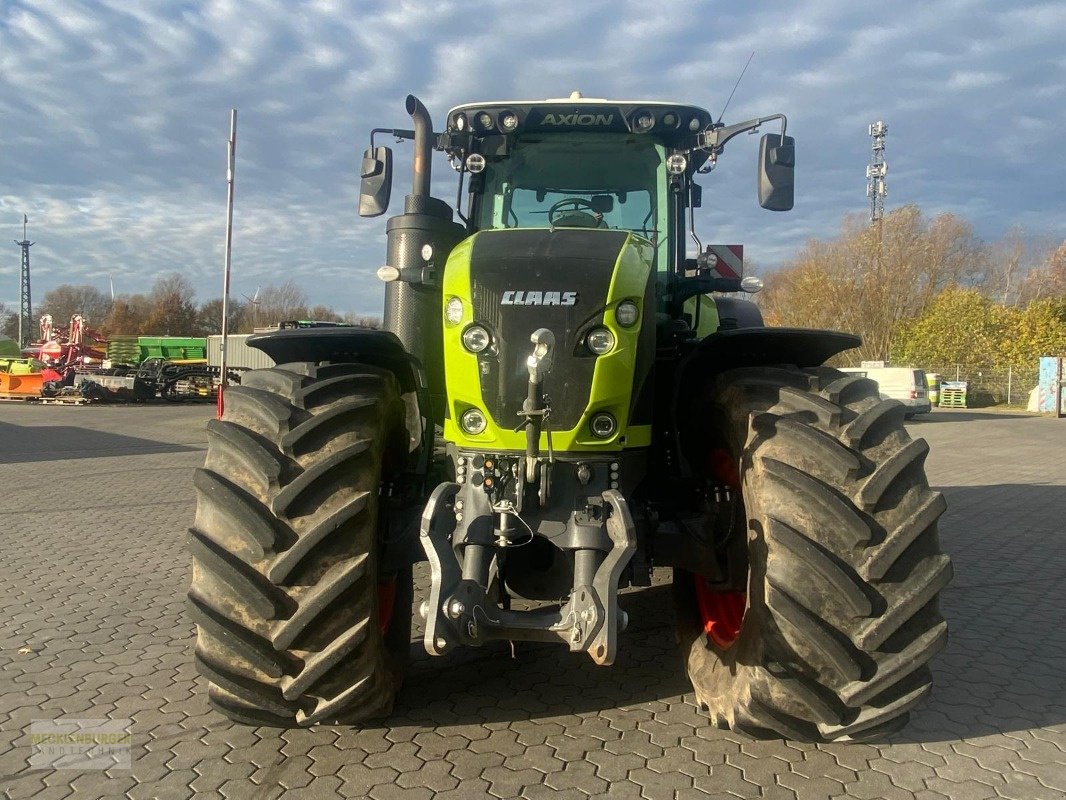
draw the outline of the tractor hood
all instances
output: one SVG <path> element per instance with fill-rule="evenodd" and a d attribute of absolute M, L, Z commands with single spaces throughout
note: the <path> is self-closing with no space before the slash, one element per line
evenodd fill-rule
<path fill-rule="evenodd" d="M 449 258 L 445 276 L 445 302 L 457 297 L 464 302 L 463 321 L 445 324 L 449 406 L 452 422 L 470 406 L 484 410 L 492 423 L 481 437 L 507 449 L 522 418 L 520 414 L 528 389 L 532 333 L 546 328 L 555 336 L 551 369 L 544 382 L 544 392 L 550 400 L 550 427 L 556 434 L 555 449 L 565 445 L 607 447 L 613 442 L 589 436 L 591 414 L 607 411 L 620 422 L 614 446 L 625 439 L 625 427 L 633 420 L 634 382 L 640 388 L 648 371 L 655 343 L 642 341 L 642 334 L 654 334 L 654 283 L 651 267 L 653 246 L 642 238 L 618 229 L 526 228 L 481 231 L 460 244 Z M 473 326 L 486 328 L 492 343 L 478 353 L 472 352 L 463 344 L 462 334 Z M 625 327 L 618 324 L 614 310 L 627 299 L 641 308 L 641 322 Z M 603 328 L 610 332 L 614 345 L 598 355 L 588 347 L 589 332 Z"/>
<path fill-rule="evenodd" d="M 539 328 L 549 328 L 556 337 L 555 364 L 547 384 L 552 403 L 552 424 L 566 429 L 575 426 L 586 406 L 596 358 L 584 345 L 585 335 L 602 322 L 616 262 L 628 237 L 628 232 L 596 230 L 527 229 L 507 231 L 486 231 L 475 237 L 470 258 L 472 301 L 475 319 L 483 321 L 493 334 L 499 355 L 485 360 L 481 372 L 481 389 L 490 414 L 502 425 L 517 424 L 528 379 L 526 360 L 530 351 L 530 335 Z"/>

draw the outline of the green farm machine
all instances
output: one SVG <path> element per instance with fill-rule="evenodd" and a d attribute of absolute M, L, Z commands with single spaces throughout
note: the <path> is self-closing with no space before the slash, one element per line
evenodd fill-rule
<path fill-rule="evenodd" d="M 927 443 L 906 434 L 900 403 L 880 400 L 876 383 L 823 366 L 860 339 L 842 332 L 765 327 L 756 305 L 736 295 L 759 286 L 722 263 L 697 239 L 693 210 L 705 202 L 699 183 L 734 137 L 771 125 L 780 132 L 762 134 L 756 176 L 760 206 L 776 212 L 792 208 L 795 149 L 782 114 L 724 126 L 703 109 L 682 103 L 599 100 L 575 94 L 560 100 L 466 104 L 450 110 L 439 134 L 418 98 L 406 98 L 412 129 L 375 129 L 362 163 L 361 215 L 376 216 L 388 209 L 393 154 L 374 137 L 413 141 L 413 188 L 388 224 L 383 328 L 284 329 L 249 340 L 278 365 L 248 373 L 227 393 L 224 418 L 210 423 L 207 465 L 195 475 L 198 503 L 189 541 L 194 561 L 190 608 L 198 628 L 196 658 L 216 709 L 252 725 L 354 724 L 390 713 L 411 647 L 412 607 L 424 617 L 424 647 L 432 656 L 496 641 L 555 642 L 607 666 L 624 652 L 628 617 L 618 602 L 620 588 L 651 585 L 653 568 L 671 567 L 680 651 L 698 701 L 715 724 L 755 736 L 821 741 L 878 737 L 901 726 L 931 688 L 929 661 L 947 640 L 937 601 L 953 570 L 938 544 L 937 522 L 946 505 L 924 476 Z M 459 176 L 455 207 L 430 195 L 433 151 L 442 151 Z M 428 560 L 429 586 L 415 597 L 411 566 Z"/>

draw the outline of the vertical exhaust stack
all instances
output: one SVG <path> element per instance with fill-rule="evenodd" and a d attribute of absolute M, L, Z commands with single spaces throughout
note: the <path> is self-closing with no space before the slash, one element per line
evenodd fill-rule
<path fill-rule="evenodd" d="M 413 179 L 411 197 L 418 198 L 430 198 L 432 143 L 432 122 L 428 111 L 422 102 L 413 95 L 408 95 L 405 102 L 406 111 L 412 117 L 415 134 L 413 146 Z"/>
<path fill-rule="evenodd" d="M 390 218 L 387 224 L 387 264 L 400 270 L 401 278 L 386 284 L 383 328 L 396 334 L 407 351 L 419 359 L 425 371 L 430 399 L 429 415 L 437 425 L 443 421 L 445 410 L 445 392 L 443 368 L 442 305 L 441 277 L 449 251 L 467 234 L 464 227 L 452 221 L 453 211 L 449 204 L 430 196 L 432 156 L 436 141 L 429 112 L 417 97 L 409 94 L 404 105 L 414 124 L 412 191 L 405 197 L 404 214 Z M 430 246 L 431 254 L 428 260 L 422 256 L 426 245 Z"/>

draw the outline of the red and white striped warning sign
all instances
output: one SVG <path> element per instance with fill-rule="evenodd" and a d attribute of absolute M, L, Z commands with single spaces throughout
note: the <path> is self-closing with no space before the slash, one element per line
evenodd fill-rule
<path fill-rule="evenodd" d="M 708 245 L 708 250 L 717 257 L 717 261 L 711 271 L 721 278 L 740 279 L 743 275 L 743 245 Z"/>

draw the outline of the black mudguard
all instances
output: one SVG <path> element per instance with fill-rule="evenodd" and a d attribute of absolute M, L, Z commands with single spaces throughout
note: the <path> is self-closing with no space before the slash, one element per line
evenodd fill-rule
<path fill-rule="evenodd" d="M 714 299 L 718 313 L 720 330 L 744 328 L 764 327 L 764 322 L 759 308 L 754 302 L 745 299 L 716 295 Z"/>
<path fill-rule="evenodd" d="M 264 352 L 278 364 L 297 362 L 359 363 L 387 370 L 396 376 L 404 400 L 414 397 L 415 405 L 408 402 L 405 411 L 405 424 L 411 437 L 413 452 L 417 447 L 418 455 L 417 464 L 413 468 L 417 474 L 426 475 L 433 450 L 427 443 L 432 441 L 434 421 L 429 419 L 429 397 L 423 369 L 419 361 L 404 349 L 400 340 L 393 332 L 374 329 L 346 327 L 313 327 L 285 329 L 249 337 L 247 344 Z"/>
<path fill-rule="evenodd" d="M 721 330 L 704 338 L 683 358 L 678 370 L 679 384 L 689 383 L 692 379 L 740 366 L 767 366 L 787 364 L 803 367 L 819 366 L 838 353 L 860 346 L 863 340 L 857 335 L 837 331 L 785 328 L 743 327 L 730 330 Z"/>
<path fill-rule="evenodd" d="M 285 329 L 249 337 L 247 344 L 264 352 L 278 364 L 293 362 L 343 362 L 362 363 L 386 369 L 395 374 L 403 393 L 424 391 L 421 363 L 404 349 L 398 337 L 393 332 L 364 328 L 332 327 L 312 328 Z"/>
<path fill-rule="evenodd" d="M 702 412 L 691 404 L 704 394 L 704 389 L 715 374 L 739 367 L 762 367 L 778 365 L 790 365 L 802 368 L 819 366 L 834 355 L 861 345 L 862 339 L 856 335 L 837 331 L 785 328 L 750 327 L 719 331 L 700 340 L 679 360 L 674 375 L 670 411 L 672 448 L 685 475 L 690 470 L 681 445 L 681 428 L 676 422 Z"/>

